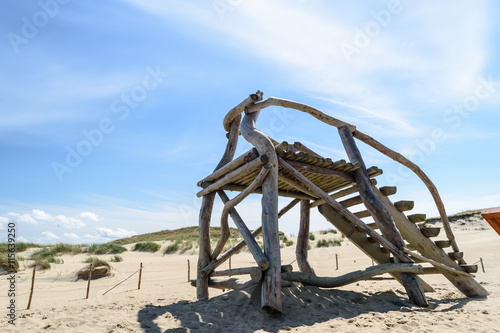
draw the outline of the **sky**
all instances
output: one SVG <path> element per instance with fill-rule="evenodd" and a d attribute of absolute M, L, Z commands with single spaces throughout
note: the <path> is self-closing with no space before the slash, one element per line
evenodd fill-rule
<path fill-rule="evenodd" d="M 200 203 L 196 183 L 212 172 L 224 152 L 227 139 L 222 124 L 226 112 L 259 89 L 267 97 L 274 96 L 305 103 L 351 124 L 417 163 L 434 181 L 449 213 L 500 206 L 499 148 L 500 58 L 499 2 L 489 1 L 404 1 L 223 0 L 203 1 L 118 0 L 102 1 L 52 0 L 3 2 L 0 14 L 0 89 L 0 232 L 5 242 L 8 222 L 17 221 L 17 240 L 48 244 L 57 242 L 98 243 L 142 233 L 197 225 Z M 279 141 L 301 142 L 328 158 L 347 159 L 336 129 L 298 111 L 272 107 L 262 111 L 256 127 Z M 359 145 L 367 166 L 376 165 L 385 171 L 378 179 L 379 186 L 396 185 L 399 189 L 393 200 L 415 200 L 414 213 L 438 214 L 428 190 L 415 175 L 361 142 Z M 260 224 L 260 197 L 253 195 L 236 207 L 251 230 Z M 280 229 L 287 234 L 297 234 L 299 216 L 297 207 L 280 220 Z M 315 211 L 311 223 L 312 232 L 332 227 Z M 223 205 L 216 201 L 212 225 L 218 226 Z M 252 147 L 240 138 L 237 156 Z M 280 208 L 289 200 L 280 199 Z"/>

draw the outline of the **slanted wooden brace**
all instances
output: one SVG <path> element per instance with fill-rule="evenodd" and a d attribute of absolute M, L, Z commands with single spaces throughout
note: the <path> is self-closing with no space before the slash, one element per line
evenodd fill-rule
<path fill-rule="evenodd" d="M 197 288 L 197 299 L 208 299 L 208 287 L 238 289 L 261 284 L 261 307 L 271 312 L 282 312 L 282 288 L 291 285 L 291 281 L 328 288 L 344 285 L 385 273 L 391 274 L 405 289 L 410 299 L 418 306 L 428 307 L 425 293 L 434 289 L 417 275 L 440 273 L 468 297 L 485 297 L 489 293 L 469 274 L 478 270 L 476 265 L 467 265 L 453 235 L 443 203 L 435 186 L 421 169 L 403 156 L 356 129 L 354 125 L 341 121 L 307 105 L 274 97 L 262 100 L 263 92 L 257 91 L 228 112 L 222 123 L 227 132 L 228 142 L 223 157 L 213 172 L 198 183 L 202 190 L 196 195 L 203 197 L 199 219 L 199 255 L 196 280 L 190 281 Z M 304 112 L 327 124 L 337 128 L 349 160 L 331 161 L 301 143 L 278 142 L 255 128 L 260 111 L 270 106 L 279 106 Z M 440 213 L 447 239 L 434 242 L 431 238 L 439 234 L 439 229 L 425 227 L 425 214 L 404 214 L 413 208 L 413 201 L 392 202 L 388 197 L 395 194 L 397 189 L 393 186 L 377 188 L 375 177 L 383 172 L 376 167 L 366 167 L 354 139 L 358 139 L 415 172 L 428 188 Z M 347 238 L 379 265 L 337 277 L 317 277 L 308 260 L 310 210 L 315 208 Z M 293 272 L 291 265 L 281 266 L 278 219 L 299 203 L 300 207 L 299 230 L 296 251 L 297 262 L 300 272 Z M 262 194 L 261 226 L 251 232 L 235 208 L 251 193 Z M 212 251 L 209 232 L 213 206 L 216 193 L 225 205 L 221 217 L 221 237 Z M 219 266 L 244 247 L 248 245 L 256 266 L 217 271 Z M 228 218 L 231 218 L 243 237 L 242 241 L 222 253 L 229 236 Z M 239 134 L 256 148 L 234 159 Z M 278 211 L 278 200 L 280 196 L 294 199 Z M 255 238 L 262 233 L 264 250 L 259 247 Z M 363 204 L 366 209 L 354 213 L 351 207 Z M 225 191 L 241 192 L 231 199 Z M 235 276 L 250 275 L 250 280 L 245 281 Z M 373 222 L 364 222 L 361 218 L 373 217 Z M 442 249 L 451 246 L 452 252 L 447 253 Z M 424 267 L 415 263 L 424 263 L 432 266 Z"/>

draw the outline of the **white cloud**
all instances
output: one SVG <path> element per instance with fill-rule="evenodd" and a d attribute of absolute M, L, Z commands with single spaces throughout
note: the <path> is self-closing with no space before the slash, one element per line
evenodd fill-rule
<path fill-rule="evenodd" d="M 20 236 L 22 237 L 17 237 L 17 241 L 19 242 L 23 242 L 26 243 L 30 241 L 24 237 Z"/>
<path fill-rule="evenodd" d="M 89 220 L 95 222 L 99 221 L 99 217 L 96 214 L 89 211 L 86 211 L 79 214 L 79 216 L 80 218 Z"/>
<path fill-rule="evenodd" d="M 57 221 L 56 220 L 57 225 L 66 228 L 82 228 L 86 226 L 86 224 L 80 220 L 81 219 L 71 217 L 67 217 L 63 215 L 59 215 L 55 217 Z"/>
<path fill-rule="evenodd" d="M 32 224 L 37 224 L 39 223 L 28 214 L 25 214 L 27 213 L 20 215 L 22 214 L 11 212 L 10 212 L 6 215 L 12 216 L 13 219 L 17 219 L 20 223 L 21 222 Z"/>
<path fill-rule="evenodd" d="M 37 209 L 33 209 L 32 212 L 32 217 L 36 220 L 49 221 L 53 219 L 53 216 L 44 212 L 44 211 Z"/>
<path fill-rule="evenodd" d="M 41 234 L 47 238 L 51 240 L 55 240 L 59 239 L 59 237 L 53 233 L 48 231 L 43 232 Z"/>
<path fill-rule="evenodd" d="M 133 231 L 131 231 L 121 228 L 119 228 L 115 231 L 111 229 L 102 227 L 96 227 L 96 232 L 100 235 L 104 237 L 119 238 L 129 237 L 132 236 L 137 235 L 137 232 Z"/>
<path fill-rule="evenodd" d="M 65 233 L 64 232 L 63 237 L 66 238 L 73 240 L 78 240 L 80 238 L 77 234 L 73 233 Z"/>

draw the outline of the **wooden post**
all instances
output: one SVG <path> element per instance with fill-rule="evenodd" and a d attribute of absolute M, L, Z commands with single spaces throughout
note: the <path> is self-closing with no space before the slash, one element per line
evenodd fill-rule
<path fill-rule="evenodd" d="M 300 271 L 306 273 L 315 274 L 313 269 L 310 265 L 308 261 L 308 253 L 310 218 L 310 204 L 309 200 L 302 200 L 300 208 L 300 223 L 297 241 L 296 252 L 296 257 L 298 266 Z"/>
<path fill-rule="evenodd" d="M 141 285 L 142 269 L 143 265 L 141 261 L 140 266 L 139 275 L 138 284 L 138 288 L 139 290 Z"/>
<path fill-rule="evenodd" d="M 32 281 L 31 285 L 31 289 L 30 293 L 29 300 L 27 308 L 29 310 L 30 308 L 33 294 L 34 286 L 35 276 L 36 268 L 36 264 L 34 264 L 33 267 Z"/>
<path fill-rule="evenodd" d="M 93 263 L 91 263 L 89 267 L 88 283 L 87 288 L 86 299 L 88 299 L 89 295 L 90 285 L 92 273 L 93 267 Z"/>
<path fill-rule="evenodd" d="M 485 268 L 484 267 L 483 260 L 484 259 L 480 258 L 480 261 L 483 273 L 485 273 Z"/>
<path fill-rule="evenodd" d="M 190 280 L 190 262 L 188 258 L 187 262 L 188 268 L 188 280 L 186 281 L 190 282 L 191 278 Z"/>
<path fill-rule="evenodd" d="M 211 252 L 210 237 L 209 233 L 210 229 L 210 223 L 215 196 L 215 191 L 203 196 L 199 219 L 199 256 L 197 266 L 197 281 L 196 285 L 197 291 L 197 300 L 206 299 L 209 297 L 208 288 L 209 281 L 208 276 L 204 276 L 201 272 L 211 261 Z M 218 170 L 233 159 L 238 140 L 239 132 L 239 127 L 241 119 L 241 115 L 238 115 L 231 120 L 229 128 L 229 137 L 225 152 L 221 160 L 215 169 Z M 247 100 L 251 97 L 244 100 L 251 104 L 251 102 Z"/>
<path fill-rule="evenodd" d="M 338 255 L 336 252 L 335 256 L 336 262 L 336 270 L 340 269 L 339 268 L 338 261 Z"/>
<path fill-rule="evenodd" d="M 278 162 L 273 143 L 268 137 L 261 132 L 255 129 L 255 123 L 260 113 L 256 112 L 243 118 L 240 130 L 245 139 L 256 147 L 260 155 L 266 154 L 269 158 L 269 171 L 262 184 L 262 190 L 263 194 L 261 203 L 262 207 L 262 229 L 264 245 L 264 253 L 269 260 L 270 264 L 269 269 L 265 271 L 261 290 L 261 307 L 272 312 L 282 312 L 281 273 L 281 258 L 279 242 L 278 213 Z"/>
<path fill-rule="evenodd" d="M 344 147 L 351 163 L 361 162 L 361 167 L 354 172 L 360 195 L 364 204 L 374 219 L 377 225 L 385 238 L 399 249 L 403 249 L 405 245 L 403 238 L 396 227 L 392 217 L 388 210 L 380 200 L 374 194 L 371 186 L 364 162 L 355 142 L 350 127 L 344 126 L 338 129 Z M 428 303 L 423 289 L 418 278 L 410 273 L 401 273 L 400 277 L 410 299 L 418 306 L 427 307 Z M 401 262 L 400 258 L 394 257 L 395 263 Z"/>
<path fill-rule="evenodd" d="M 231 270 L 231 256 L 229 259 L 229 270 Z M 230 276 L 230 275 L 229 274 L 229 276 Z"/>

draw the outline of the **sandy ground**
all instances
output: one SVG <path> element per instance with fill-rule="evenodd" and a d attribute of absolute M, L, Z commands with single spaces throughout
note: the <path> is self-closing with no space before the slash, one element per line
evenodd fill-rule
<path fill-rule="evenodd" d="M 364 281 L 335 289 L 323 289 L 312 287 L 293 287 L 283 289 L 283 314 L 275 317 L 268 316 L 251 297 L 252 289 L 226 292 L 211 289 L 210 301 L 195 301 L 195 289 L 188 283 L 187 260 L 191 262 L 191 278 L 195 278 L 196 253 L 165 255 L 160 252 L 151 254 L 128 251 L 122 254 L 123 262 L 112 263 L 113 276 L 91 281 L 90 298 L 85 300 L 87 281 L 74 281 L 75 272 L 84 266 L 85 255 L 63 256 L 64 264 L 53 265 L 50 271 L 37 271 L 31 309 L 27 310 L 32 270 L 22 268 L 17 275 L 17 318 L 15 327 L 7 323 L 8 288 L 6 276 L 2 277 L 0 284 L 1 319 L 0 330 L 4 332 L 285 332 L 352 332 L 383 332 L 390 330 L 397 332 L 500 332 L 500 237 L 478 216 L 462 219 L 453 223 L 458 243 L 468 262 L 473 263 L 483 258 L 486 273 L 479 269 L 477 280 L 492 294 L 486 299 L 468 299 L 441 275 L 427 275 L 423 278 L 435 288 L 435 292 L 428 293 L 430 308 L 418 308 L 408 301 L 403 289 L 395 280 Z M 345 240 L 341 247 L 313 248 L 310 252 L 310 261 L 319 276 L 337 276 L 372 265 L 371 260 Z M 252 257 L 247 251 L 232 257 L 232 268 L 252 266 Z M 142 261 L 144 266 L 141 289 L 138 290 L 138 273 L 104 295 L 106 291 L 135 272 Z M 282 249 L 283 264 L 292 263 L 295 259 L 293 246 Z M 322 238 L 331 239 L 339 236 L 329 235 L 317 235 L 315 243 Z M 335 270 L 335 254 L 339 255 L 339 269 Z M 111 255 L 101 255 L 108 261 Z M 226 262 L 221 268 L 229 267 Z"/>

